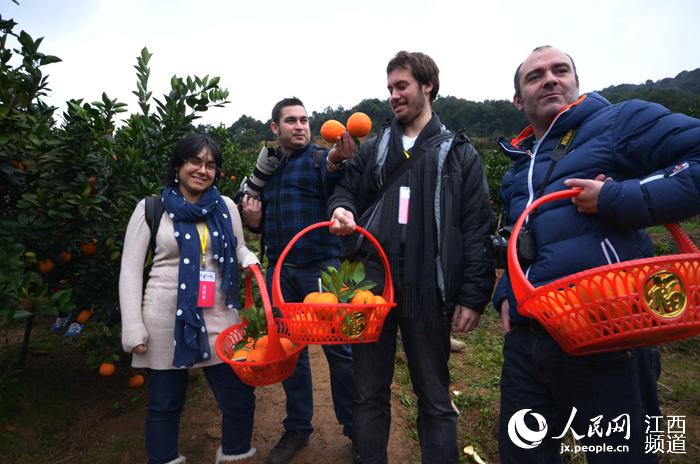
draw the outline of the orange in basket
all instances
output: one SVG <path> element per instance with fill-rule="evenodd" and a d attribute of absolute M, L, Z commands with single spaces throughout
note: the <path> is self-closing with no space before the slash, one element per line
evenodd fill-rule
<path fill-rule="evenodd" d="M 284 260 L 294 245 L 303 235 L 318 228 L 329 227 L 332 223 L 328 221 L 310 225 L 296 234 L 283 250 L 275 266 L 272 282 L 272 304 L 282 312 L 291 340 L 296 343 L 309 344 L 337 344 L 374 342 L 378 340 L 386 316 L 391 308 L 395 306 L 393 284 L 388 260 L 378 241 L 366 230 L 358 226 L 355 230 L 365 236 L 377 251 L 385 270 L 385 279 L 382 300 L 376 300 L 368 304 L 303 302 L 289 303 L 284 301 L 280 285 L 280 276 Z"/>
<path fill-rule="evenodd" d="M 221 359 L 232 367 L 242 382 L 252 386 L 265 386 L 280 382 L 291 376 L 296 366 L 300 351 L 306 346 L 296 341 L 292 347 L 286 323 L 280 318 L 274 319 L 269 298 L 262 273 L 258 265 L 253 265 L 248 268 L 251 272 L 246 277 L 246 290 L 245 307 L 252 307 L 254 303 L 252 293 L 252 279 L 255 279 L 261 291 L 261 296 L 267 320 L 268 332 L 265 346 L 258 347 L 246 354 L 246 361 L 234 361 L 242 356 L 242 350 L 234 350 L 237 344 L 246 338 L 245 322 L 233 325 L 220 333 L 216 340 L 216 352 Z"/>
<path fill-rule="evenodd" d="M 584 355 L 649 346 L 700 334 L 700 251 L 676 223 L 666 225 L 678 244 L 681 254 L 639 259 L 597 267 L 564 277 L 536 288 L 528 282 L 517 259 L 517 239 L 526 217 L 535 209 L 545 203 L 578 195 L 579 189 L 555 192 L 541 197 L 528 206 L 516 222 L 508 244 L 508 268 L 512 287 L 518 303 L 518 311 L 522 316 L 535 318 L 570 355 Z"/>

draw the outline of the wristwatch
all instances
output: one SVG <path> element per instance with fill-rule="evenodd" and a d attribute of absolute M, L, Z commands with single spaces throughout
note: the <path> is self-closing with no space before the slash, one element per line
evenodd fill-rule
<path fill-rule="evenodd" d="M 328 168 L 332 171 L 336 171 L 342 169 L 345 165 L 347 160 L 342 160 L 339 162 L 333 162 L 327 159 L 327 164 Z"/>

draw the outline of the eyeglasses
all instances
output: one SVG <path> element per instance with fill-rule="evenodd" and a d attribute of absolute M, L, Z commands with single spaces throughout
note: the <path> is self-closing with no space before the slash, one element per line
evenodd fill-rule
<path fill-rule="evenodd" d="M 186 160 L 187 164 L 194 168 L 199 169 L 203 166 L 205 166 L 205 169 L 210 172 L 214 172 L 217 170 L 217 166 L 216 162 L 212 161 L 206 161 L 202 159 L 195 157 L 191 157 Z"/>

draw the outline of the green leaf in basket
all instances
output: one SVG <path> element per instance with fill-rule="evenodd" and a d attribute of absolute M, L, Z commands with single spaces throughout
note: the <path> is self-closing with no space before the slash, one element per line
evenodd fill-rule
<path fill-rule="evenodd" d="M 264 311 L 260 308 L 254 307 L 239 310 L 239 314 L 242 320 L 249 322 L 246 328 L 246 337 L 257 339 L 266 334 L 267 332 L 267 322 Z"/>
<path fill-rule="evenodd" d="M 244 348 L 242 347 L 246 346 L 247 341 L 245 339 L 241 339 L 233 348 L 233 350 L 234 352 L 238 350 Z"/>
<path fill-rule="evenodd" d="M 343 282 L 344 280 L 345 282 L 352 273 L 352 263 L 348 260 L 346 259 L 342 261 L 341 266 L 340 272 L 343 278 Z"/>
<path fill-rule="evenodd" d="M 376 283 L 370 280 L 365 280 L 359 285 L 354 289 L 359 290 L 369 290 L 375 287 L 376 287 Z"/>
<path fill-rule="evenodd" d="M 332 293 L 334 293 L 337 295 L 342 289 L 344 285 L 344 282 L 343 277 L 340 273 L 336 271 L 336 272 L 332 274 L 333 281 L 333 285 L 334 285 L 336 291 Z"/>
<path fill-rule="evenodd" d="M 334 293 L 336 293 L 334 285 L 332 276 L 328 272 L 322 271 L 321 274 L 321 278 L 322 284 L 324 291 L 328 291 Z"/>
<path fill-rule="evenodd" d="M 338 294 L 338 301 L 342 303 L 346 303 L 350 301 L 354 296 L 355 295 L 355 291 L 353 289 L 347 288 L 343 290 Z"/>
<path fill-rule="evenodd" d="M 366 276 L 365 268 L 363 262 L 356 262 L 352 269 L 351 280 L 355 285 L 362 283 Z"/>

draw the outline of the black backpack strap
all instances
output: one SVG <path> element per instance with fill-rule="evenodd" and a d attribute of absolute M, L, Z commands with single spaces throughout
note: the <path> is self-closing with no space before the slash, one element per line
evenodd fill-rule
<path fill-rule="evenodd" d="M 394 171 L 384 182 L 381 187 L 374 196 L 373 200 L 370 204 L 376 203 L 384 194 L 420 157 L 411 156 L 408 160 L 404 160 L 401 164 L 399 168 Z M 425 146 L 438 146 L 443 142 L 450 139 L 451 135 L 449 132 L 442 132 L 431 137 L 422 144 Z"/>
<path fill-rule="evenodd" d="M 164 209 L 162 198 L 159 196 L 150 196 L 145 198 L 145 219 L 151 231 L 149 245 L 149 249 L 152 254 L 155 254 L 156 237 Z"/>
<path fill-rule="evenodd" d="M 145 292 L 146 285 L 149 278 L 153 259 L 155 253 L 156 237 L 164 208 L 161 196 L 149 196 L 145 198 L 145 220 L 150 229 L 149 251 L 148 251 L 144 265 L 143 278 L 143 291 Z M 118 299 L 107 311 L 107 324 L 111 326 L 120 323 L 121 319 L 121 310 Z"/>

